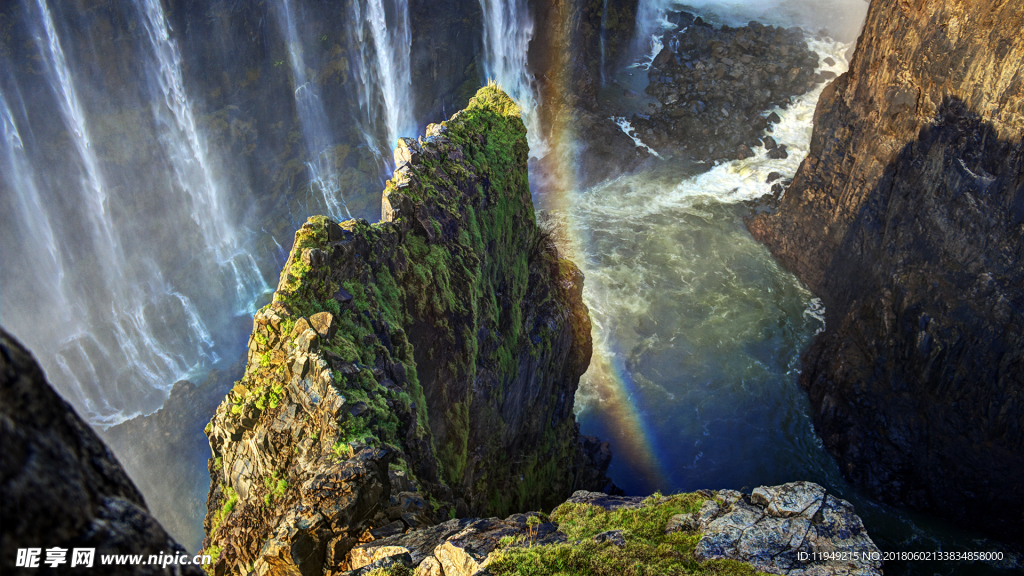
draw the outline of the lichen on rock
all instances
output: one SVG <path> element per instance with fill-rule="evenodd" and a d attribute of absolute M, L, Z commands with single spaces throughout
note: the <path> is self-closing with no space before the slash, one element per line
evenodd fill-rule
<path fill-rule="evenodd" d="M 466 108 L 441 125 L 431 125 L 421 140 L 402 138 L 395 153 L 397 169 L 384 190 L 380 224 L 356 220 L 337 223 L 321 216 L 311 218 L 299 229 L 272 302 L 255 314 L 245 375 L 223 401 L 207 429 L 212 451 L 205 548 L 220 555 L 214 573 L 329 573 L 349 567 L 346 555 L 355 544 L 374 538 L 372 530 L 409 530 L 453 515 L 494 514 L 556 505 L 577 487 L 575 477 L 607 481 L 582 449 L 572 411 L 575 389 L 591 355 L 589 315 L 582 299 L 582 275 L 537 227 L 526 173 L 528 149 L 518 106 L 496 86 L 482 88 Z"/>
<path fill-rule="evenodd" d="M 622 497 L 580 490 L 548 515 L 534 513 L 513 515 L 503 520 L 497 518 L 452 520 L 437 526 L 360 545 L 351 552 L 355 568 L 369 567 L 390 557 L 407 556 L 407 575 L 492 576 L 578 574 L 741 574 L 770 573 L 797 576 L 876 576 L 881 574 L 881 555 L 849 503 L 826 493 L 824 488 L 811 482 L 794 482 L 778 486 L 758 487 L 749 496 L 733 490 L 703 491 L 666 496 Z"/>

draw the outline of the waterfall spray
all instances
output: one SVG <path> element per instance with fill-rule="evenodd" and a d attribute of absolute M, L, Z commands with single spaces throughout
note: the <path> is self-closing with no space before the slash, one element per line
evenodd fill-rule
<path fill-rule="evenodd" d="M 103 126 L 109 126 L 109 115 L 98 122 L 101 144 L 95 146 L 86 95 L 96 86 L 75 78 L 77 68 L 65 48 L 70 39 L 46 0 L 35 0 L 27 17 L 35 39 L 42 79 L 49 89 L 34 93 L 41 103 L 23 101 L 15 75 L 5 76 L 5 89 L 0 92 L 0 118 L 2 122 L 3 240 L 21 248 L 2 254 L 0 299 L 4 325 L 35 350 L 44 367 L 67 398 L 95 424 L 112 424 L 159 407 L 172 384 L 194 369 L 219 360 L 204 314 L 224 309 L 209 303 L 235 300 L 238 310 L 248 311 L 259 293 L 268 290 L 254 259 L 244 249 L 223 187 L 218 185 L 215 166 L 184 86 L 180 55 L 158 0 L 135 0 L 144 32 L 140 46 L 149 83 L 142 85 L 143 99 L 148 85 L 152 123 L 143 122 L 159 145 L 138 155 L 148 161 L 138 165 L 111 158 L 110 141 Z M 47 106 L 55 110 L 53 132 L 44 129 L 45 139 L 36 143 L 29 121 L 31 106 Z M 45 164 L 55 137 L 68 160 L 62 167 Z M 153 202 L 140 201 L 137 184 L 151 181 Z M 207 307 L 196 306 L 197 295 Z"/>
<path fill-rule="evenodd" d="M 361 106 L 366 116 L 363 132 L 368 144 L 387 165 L 391 165 L 391 150 L 399 137 L 416 133 L 416 123 L 413 113 L 414 104 L 410 65 L 411 37 L 408 0 L 354 0 L 352 4 L 354 35 L 360 57 L 357 61 L 357 72 L 363 84 L 363 90 L 359 97 Z M 384 121 L 383 131 L 386 140 L 383 144 L 379 142 L 377 125 L 380 118 Z M 372 55 L 368 50 L 372 46 Z"/>
<path fill-rule="evenodd" d="M 333 144 L 333 138 L 317 85 L 306 78 L 306 66 L 302 47 L 297 30 L 295 10 L 290 0 L 278 0 L 277 13 L 287 40 L 290 66 L 294 87 L 294 99 L 309 160 L 306 164 L 310 172 L 310 190 L 313 195 L 319 192 L 331 217 L 338 220 L 352 218 L 344 198 L 339 180 L 339 170 L 330 149 Z"/>
<path fill-rule="evenodd" d="M 213 249 L 215 261 L 229 274 L 236 288 L 237 309 L 241 312 L 247 312 L 258 293 L 266 291 L 267 287 L 252 257 L 242 252 L 239 236 L 226 205 L 225 193 L 215 176 L 206 140 L 199 134 L 191 102 L 186 93 L 181 68 L 181 56 L 165 17 L 159 0 L 139 0 L 138 6 L 154 57 L 149 63 L 154 117 L 168 129 L 161 140 L 173 168 L 178 185 L 190 198 L 193 209 L 191 216 L 202 231 L 205 245 Z"/>

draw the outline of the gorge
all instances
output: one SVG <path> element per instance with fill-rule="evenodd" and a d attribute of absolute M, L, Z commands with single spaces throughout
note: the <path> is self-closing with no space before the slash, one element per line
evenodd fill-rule
<path fill-rule="evenodd" d="M 280 361 L 295 373 L 293 350 L 245 339 L 268 315 L 279 273 L 319 263 L 363 279 L 393 268 L 414 251 L 447 272 L 400 291 L 442 304 L 428 323 L 374 305 L 352 287 L 331 291 L 333 326 L 344 310 L 370 311 L 369 327 L 341 328 L 382 342 L 392 363 L 404 348 L 433 352 L 413 362 L 424 388 L 422 401 L 392 368 L 347 357 L 346 347 L 321 346 L 318 359 L 357 383 L 370 371 L 362 396 L 344 397 L 350 417 L 407 425 L 418 409 L 431 430 L 403 430 L 421 449 L 378 429 L 418 481 L 419 493 L 401 477 L 379 478 L 392 492 L 433 496 L 446 510 L 411 499 L 406 528 L 447 519 L 551 509 L 581 485 L 557 477 L 594 464 L 629 494 L 750 488 L 808 480 L 853 503 L 880 549 L 1001 550 L 1009 563 L 946 563 L 938 571 L 1012 569 L 1017 518 L 1006 514 L 1019 468 L 1020 281 L 1020 42 L 1007 32 L 1021 16 L 1013 3 L 873 3 L 856 53 L 852 47 L 868 4 L 843 0 L 813 9 L 801 1 L 727 2 L 455 2 L 443 9 L 418 1 L 315 2 L 96 2 L 81 10 L 37 0 L 2 11 L 4 150 L 0 321 L 33 351 L 53 384 L 114 448 L 160 521 L 192 552 L 209 533 L 239 477 L 224 461 L 230 436 L 247 433 L 271 402 L 303 412 L 300 390 L 253 384 Z M 460 183 L 463 172 L 424 152 L 437 127 L 393 150 L 461 109 L 490 77 L 514 98 L 526 127 L 532 199 L 540 231 L 523 226 L 519 254 L 548 243 L 583 272 L 582 296 L 592 321 L 593 359 L 558 360 L 520 319 L 546 317 L 539 312 L 505 313 L 520 301 L 500 283 L 492 285 L 502 324 L 463 324 L 458 305 L 439 286 L 477 287 L 463 247 L 436 254 L 435 243 L 455 241 L 469 217 L 451 196 L 438 208 L 382 199 L 398 183 L 421 185 L 423 161 Z M 514 464 L 500 464 L 487 436 L 495 428 L 483 405 L 442 402 L 431 390 L 481 399 L 507 377 L 466 377 L 470 341 L 506 367 L 508 350 L 543 359 L 527 372 L 583 372 L 575 397 L 511 402 L 495 412 L 502 422 L 549 417 L 563 450 L 581 433 L 609 441 L 614 458 L 589 439 L 589 455 L 549 457 L 535 439 L 512 439 Z M 267 470 L 242 501 L 271 508 L 273 518 L 245 517 L 269 530 L 294 500 L 295 480 Z M 374 223 L 417 212 L 420 240 L 399 250 L 366 223 L 336 225 L 352 216 Z M 356 242 L 359 265 L 335 262 L 327 245 L 296 253 L 304 234 L 328 243 Z M 343 441 L 336 450 L 363 461 L 382 445 Z M 961 445 L 968 474 L 951 475 L 945 444 Z M 323 433 L 317 458 L 328 458 L 350 433 Z M 485 422 L 460 451 L 440 452 L 463 441 L 457 422 Z M 906 507 L 949 518 L 969 517 L 970 531 L 909 511 Z M 539 485 L 513 477 L 556 460 Z M 937 569 L 899 560 L 884 567 L 895 574 Z M 862 202 L 832 190 L 846 181 L 858 182 Z M 919 189 L 896 202 L 866 191 Z M 943 214 L 903 226 L 893 213 Z M 322 346 L 326 339 L 309 311 L 299 311 Z M 304 334 L 274 327 L 281 347 Z M 904 363 L 923 377 L 896 376 Z M 303 351 L 316 374 L 315 345 Z M 210 444 L 201 430 L 215 414 Z M 543 292 L 532 271 L 525 285 Z"/>

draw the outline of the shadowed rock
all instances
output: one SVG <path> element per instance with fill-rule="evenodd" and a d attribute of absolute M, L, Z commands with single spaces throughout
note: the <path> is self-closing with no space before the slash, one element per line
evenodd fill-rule
<path fill-rule="evenodd" d="M 141 495 L 111 452 L 96 434 L 50 386 L 36 362 L 26 350 L 6 332 L 0 329 L 0 447 L 0 515 L 3 519 L 0 535 L 0 564 L 5 574 L 22 574 L 203 575 L 202 569 L 194 565 L 151 565 L 147 564 L 105 565 L 101 561 L 108 555 L 142 555 L 145 563 L 151 555 L 194 558 L 172 539 L 150 514 Z M 37 549 L 37 567 L 16 567 L 19 551 Z M 93 550 L 92 566 L 71 566 L 75 549 Z M 49 549 L 63 549 L 62 563 L 52 567 L 45 564 Z"/>

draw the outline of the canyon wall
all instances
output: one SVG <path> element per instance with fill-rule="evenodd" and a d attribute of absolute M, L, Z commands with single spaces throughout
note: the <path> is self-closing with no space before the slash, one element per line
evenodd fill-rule
<path fill-rule="evenodd" d="M 1024 4 L 1010 0 L 942 1 L 874 0 L 849 70 L 824 91 L 816 112 L 811 150 L 776 213 L 759 215 L 749 222 L 750 231 L 820 296 L 827 306 L 826 327 L 805 355 L 801 383 L 808 388 L 815 411 L 815 427 L 849 479 L 878 498 L 932 512 L 1012 540 L 1024 529 L 1024 405 L 1020 396 L 1024 377 L 1024 86 Z"/>
<path fill-rule="evenodd" d="M 37 574 L 186 575 L 202 575 L 203 571 L 191 563 L 195 558 L 176 543 L 150 514 L 143 497 L 109 449 L 96 434 L 51 387 L 32 355 L 4 330 L 0 329 L 0 456 L 0 514 L 4 518 L 0 535 L 0 568 L 6 574 Z M 189 564 L 168 563 L 162 566 L 145 564 L 105 565 L 102 559 L 108 555 L 140 555 L 148 561 L 149 556 L 180 558 L 187 557 Z M 92 550 L 92 560 L 79 559 L 74 549 Z M 53 548 L 64 550 L 49 563 Z M 35 549 L 34 564 L 25 554 Z"/>
<path fill-rule="evenodd" d="M 435 523 L 442 518 L 554 507 L 576 489 L 605 489 L 608 446 L 591 440 L 585 452 L 572 411 L 578 379 L 590 363 L 590 319 L 582 298 L 582 274 L 537 227 L 527 177 L 527 144 L 518 106 L 496 87 L 486 87 L 445 124 L 428 126 L 425 139 L 402 139 L 394 155 L 398 168 L 384 190 L 382 222 L 372 225 L 357 219 L 338 224 L 322 216 L 311 218 L 298 232 L 272 303 L 256 313 L 245 374 L 218 408 L 207 430 L 213 452 L 204 549 L 217 557 L 214 573 L 332 573 L 348 568 L 347 552 L 358 542 Z"/>

